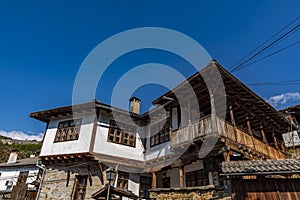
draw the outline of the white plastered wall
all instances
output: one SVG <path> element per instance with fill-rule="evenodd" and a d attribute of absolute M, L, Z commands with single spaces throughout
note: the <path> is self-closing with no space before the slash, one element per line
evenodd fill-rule
<path fill-rule="evenodd" d="M 56 155 L 67 154 L 82 153 L 89 152 L 89 149 L 92 136 L 92 132 L 94 123 L 94 117 L 93 115 L 89 115 L 87 116 L 83 116 L 82 118 L 82 122 L 80 130 L 79 138 L 80 139 L 71 141 L 59 142 L 54 143 L 54 141 L 58 125 L 60 121 L 64 121 L 72 119 L 70 118 L 66 118 L 59 120 L 50 121 L 46 132 L 41 151 L 40 156 Z"/>
<path fill-rule="evenodd" d="M 21 171 L 15 170 L 11 170 L 1 171 L 0 169 L 0 175 L 1 173 L 0 180 L 0 190 L 6 190 L 7 188 L 7 186 L 5 185 L 7 181 L 11 181 L 13 182 L 13 186 L 15 186 L 17 182 L 20 172 Z M 26 183 L 31 183 L 36 180 L 38 173 L 38 169 L 31 169 L 33 170 L 28 170 L 28 178 L 27 177 Z M 28 187 L 32 188 L 35 186 L 29 184 Z M 27 171 L 27 170 L 23 170 L 23 171 Z M 12 190 L 12 187 L 11 188 Z"/>
<path fill-rule="evenodd" d="M 108 132 L 109 128 L 107 127 L 110 125 L 103 122 L 99 122 L 98 125 L 95 139 L 94 152 L 97 153 L 114 156 L 117 157 L 126 158 L 140 161 L 144 161 L 144 156 L 143 151 L 144 151 L 142 143 L 138 132 L 136 135 L 136 145 L 135 147 L 131 147 L 119 144 L 111 143 L 113 142 L 108 142 Z"/>

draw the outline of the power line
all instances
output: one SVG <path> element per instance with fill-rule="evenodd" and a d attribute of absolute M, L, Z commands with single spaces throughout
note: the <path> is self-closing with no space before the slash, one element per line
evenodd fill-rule
<path fill-rule="evenodd" d="M 300 25 L 300 24 L 298 24 L 295 26 L 290 30 L 286 33 L 281 36 L 265 47 L 257 52 L 249 58 L 244 61 L 233 69 L 232 68 L 231 72 L 235 72 L 243 68 L 245 64 L 253 59 L 270 48 L 280 41 L 281 40 L 285 39 L 287 37 L 299 29 Z"/>
<path fill-rule="evenodd" d="M 255 83 L 251 83 L 247 85 L 256 86 L 264 86 L 279 85 L 295 85 L 300 84 L 300 80 L 285 80 L 287 81 L 281 81 L 269 82 Z"/>
<path fill-rule="evenodd" d="M 264 42 L 249 53 L 245 56 L 240 59 L 235 63 L 233 64 L 229 70 L 230 70 L 244 60 L 253 53 L 264 45 L 268 42 L 270 41 L 286 29 L 298 20 L 300 19 L 300 16 L 299 16 L 296 18 L 288 24 L 281 29 L 276 33 L 273 35 L 268 39 Z"/>
<path fill-rule="evenodd" d="M 300 43 L 300 39 L 299 41 L 297 41 L 285 47 L 271 53 L 265 56 L 255 60 L 254 61 L 249 63 L 242 66 L 237 70 L 239 70 L 255 63 L 263 60 L 279 53 L 298 44 Z"/>

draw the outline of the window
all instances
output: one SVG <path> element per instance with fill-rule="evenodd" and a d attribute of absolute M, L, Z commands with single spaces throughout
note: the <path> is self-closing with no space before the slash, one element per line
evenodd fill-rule
<path fill-rule="evenodd" d="M 65 121 L 59 122 L 59 123 L 55 138 L 54 142 L 62 142 L 67 141 L 78 140 L 79 136 L 82 119 L 74 119 L 72 120 Z"/>
<path fill-rule="evenodd" d="M 140 179 L 140 197 L 145 198 L 149 198 L 149 191 L 151 188 L 152 187 L 152 183 L 150 182 L 152 182 L 151 177 L 149 177 L 141 176 Z"/>
<path fill-rule="evenodd" d="M 5 182 L 6 190 L 11 190 L 13 186 L 13 180 L 8 180 Z"/>
<path fill-rule="evenodd" d="M 128 183 L 129 175 L 128 173 L 119 171 L 118 174 L 117 187 L 123 189 L 128 189 Z"/>
<path fill-rule="evenodd" d="M 208 185 L 208 173 L 207 173 L 203 170 L 199 170 L 195 171 L 186 173 L 186 186 L 188 187 L 201 186 Z"/>
<path fill-rule="evenodd" d="M 150 147 L 157 146 L 155 145 L 161 144 L 165 142 L 169 141 L 169 126 L 165 125 L 164 124 L 164 127 L 162 123 L 160 123 L 153 125 L 151 128 L 151 134 L 153 134 L 150 139 Z"/>
<path fill-rule="evenodd" d="M 170 177 L 165 177 L 163 178 L 162 179 L 162 188 L 170 188 Z"/>
<path fill-rule="evenodd" d="M 136 128 L 133 126 L 128 125 L 120 122 L 116 123 L 115 121 L 111 120 L 110 122 L 110 126 L 108 136 L 108 141 L 111 142 L 128 146 L 135 147 L 136 143 Z"/>

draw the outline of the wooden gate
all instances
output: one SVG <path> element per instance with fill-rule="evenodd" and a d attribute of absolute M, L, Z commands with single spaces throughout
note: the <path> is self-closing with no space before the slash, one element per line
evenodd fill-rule
<path fill-rule="evenodd" d="M 300 179 L 270 179 L 234 179 L 231 181 L 232 185 L 232 198 L 235 200 L 300 200 Z"/>

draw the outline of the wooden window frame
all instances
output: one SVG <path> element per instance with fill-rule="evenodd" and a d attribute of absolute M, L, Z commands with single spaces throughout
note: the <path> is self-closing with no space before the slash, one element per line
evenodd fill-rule
<path fill-rule="evenodd" d="M 197 171 L 193 171 L 185 173 L 186 187 L 193 187 L 200 186 L 204 186 L 209 184 L 208 176 L 208 172 L 204 170 L 195 170 Z"/>
<path fill-rule="evenodd" d="M 140 176 L 140 197 L 142 197 L 144 199 L 149 199 L 150 196 L 149 191 L 152 187 L 152 178 L 147 176 Z"/>
<path fill-rule="evenodd" d="M 108 132 L 108 136 L 107 141 L 110 142 L 127 146 L 132 147 L 136 147 L 136 127 L 122 123 L 117 123 L 113 120 L 111 120 Z M 122 126 L 121 129 L 118 125 Z"/>
<path fill-rule="evenodd" d="M 120 171 L 118 173 L 117 187 L 123 189 L 128 189 L 129 175 L 129 173 Z"/>
<path fill-rule="evenodd" d="M 150 147 L 153 147 L 166 142 L 170 141 L 170 131 L 169 126 L 165 124 L 164 127 L 160 128 L 162 126 L 161 123 L 157 123 L 151 127 L 151 133 L 155 132 L 154 133 L 150 138 Z M 159 132 L 156 132 L 157 131 Z"/>
<path fill-rule="evenodd" d="M 60 142 L 64 142 L 78 140 L 79 138 L 80 131 L 82 122 L 82 118 L 79 118 L 75 119 L 67 120 L 59 122 L 55 137 L 54 142 L 55 143 Z"/>

